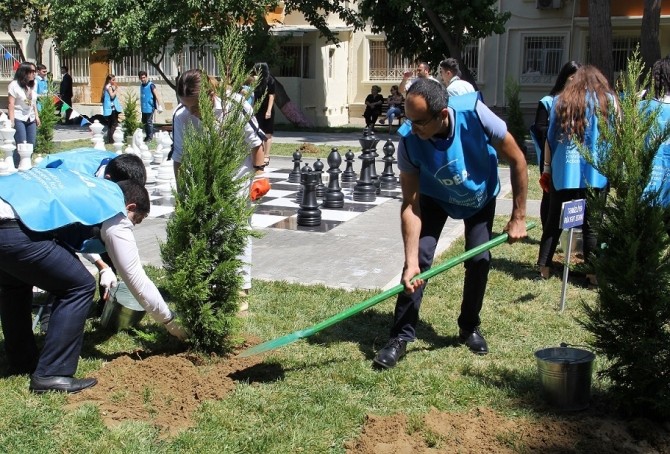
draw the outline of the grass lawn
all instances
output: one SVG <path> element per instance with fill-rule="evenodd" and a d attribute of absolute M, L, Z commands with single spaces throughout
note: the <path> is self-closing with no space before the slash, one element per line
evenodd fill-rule
<path fill-rule="evenodd" d="M 552 416 L 541 397 L 533 351 L 560 343 L 587 344 L 590 336 L 575 322 L 582 314 L 580 304 L 592 304 L 597 293 L 571 285 L 567 294 L 567 310 L 557 313 L 561 290 L 561 280 L 534 281 L 540 228 L 533 229 L 527 241 L 513 245 L 504 244 L 492 250 L 494 258 L 482 315 L 482 328 L 492 352 L 486 357 L 474 356 L 457 343 L 457 323 L 464 270 L 460 265 L 433 278 L 424 297 L 417 341 L 409 345 L 408 354 L 395 369 L 380 372 L 370 367 L 375 351 L 385 344 L 395 304 L 390 299 L 307 339 L 273 351 L 258 359 L 262 362 L 236 377 L 234 389 L 222 398 L 204 402 L 194 413 L 192 427 L 174 434 L 164 434 L 148 419 L 128 420 L 110 427 L 104 423 L 106 417 L 93 402 L 73 408 L 66 396 L 55 394 L 39 396 L 28 393 L 28 376 L 7 377 L 5 354 L 0 356 L 0 452 L 41 452 L 142 452 L 344 453 L 346 442 L 358 438 L 368 414 L 382 415 L 407 414 L 416 429 L 421 427 L 420 417 L 433 409 L 461 413 L 480 407 L 490 408 L 512 420 L 523 417 L 541 421 Z M 254 281 L 250 303 L 252 314 L 242 320 L 241 332 L 264 341 L 308 327 L 375 294 L 277 282 Z M 89 320 L 78 375 L 102 373 L 111 360 L 126 353 L 154 350 L 154 354 L 166 353 L 160 343 L 147 344 L 154 324 L 144 320 L 138 333 L 101 334 L 97 322 Z M 463 252 L 462 239 L 446 252 L 437 262 Z M 595 399 L 602 399 L 607 385 L 594 380 Z M 497 217 L 494 231 L 501 232 L 506 219 Z M 147 387 L 146 404 L 156 399 Z M 159 286 L 162 272 L 153 270 Z M 596 368 L 604 366 L 604 360 L 598 358 Z M 124 393 L 118 389 L 109 393 Z"/>

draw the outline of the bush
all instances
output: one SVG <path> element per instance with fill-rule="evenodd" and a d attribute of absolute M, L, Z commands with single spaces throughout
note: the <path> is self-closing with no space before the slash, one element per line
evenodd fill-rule
<path fill-rule="evenodd" d="M 134 91 L 126 90 L 123 99 L 124 105 L 122 126 L 124 131 L 124 141 L 133 136 L 134 133 L 137 129 L 142 127 L 141 120 L 138 114 L 139 108 L 139 100 Z"/>
<path fill-rule="evenodd" d="M 593 307 L 585 305 L 586 319 L 579 321 L 593 336 L 593 345 L 596 351 L 606 356 L 608 360 L 602 374 L 611 380 L 612 395 L 621 410 L 634 415 L 670 418 L 670 279 L 670 263 L 668 253 L 670 242 L 664 221 L 665 208 L 661 205 L 658 192 L 646 191 L 652 173 L 654 157 L 661 143 L 670 133 L 668 126 L 661 132 L 657 126 L 658 111 L 648 115 L 640 114 L 638 77 L 642 74 L 642 64 L 637 53 L 628 64 L 628 71 L 617 92 L 622 92 L 620 113 L 616 117 L 614 128 L 601 128 L 595 159 L 585 148 L 581 150 L 582 156 L 607 178 L 611 188 L 606 198 L 589 198 L 587 202 L 595 216 L 603 221 L 594 223 L 599 240 L 604 246 L 592 260 L 598 281 L 598 299 Z"/>
<path fill-rule="evenodd" d="M 523 116 L 521 109 L 519 91 L 519 85 L 512 77 L 508 77 L 505 84 L 505 94 L 507 101 L 507 124 L 508 130 L 515 140 L 517 144 L 526 155 L 526 148 L 525 141 L 528 128 L 525 126 Z"/>
<path fill-rule="evenodd" d="M 218 92 L 227 113 L 221 122 L 215 118 L 212 103 L 207 94 L 210 87 L 207 80 L 202 81 L 199 104 L 202 119 L 198 131 L 190 126 L 185 133 L 184 156 L 178 173 L 175 211 L 167 225 L 167 241 L 160 248 L 168 279 L 168 289 L 184 324 L 191 332 L 190 340 L 195 348 L 206 351 L 227 351 L 239 342 L 236 336 L 239 322 L 237 316 L 241 278 L 238 273 L 240 262 L 238 258 L 252 233 L 248 222 L 252 212 L 248 193 L 241 194 L 243 186 L 248 183 L 248 178 L 235 178 L 237 171 L 249 153 L 244 137 L 245 120 L 241 118 L 243 105 L 233 101 L 226 92 L 227 85 L 233 88 L 231 93 L 237 93 L 245 78 L 243 59 L 245 49 L 238 31 L 232 30 L 227 32 L 220 47 L 219 68 L 226 68 L 225 81 Z"/>
<path fill-rule="evenodd" d="M 35 152 L 45 154 L 51 154 L 55 149 L 55 145 L 53 141 L 54 135 L 54 129 L 60 118 L 59 112 L 57 113 L 53 96 L 54 90 L 52 86 L 50 86 L 47 95 L 40 98 L 41 109 L 39 113 L 41 125 L 37 128 L 37 140 Z"/>

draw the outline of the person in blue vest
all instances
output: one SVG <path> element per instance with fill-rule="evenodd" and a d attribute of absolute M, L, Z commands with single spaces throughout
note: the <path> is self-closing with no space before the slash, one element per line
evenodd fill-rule
<path fill-rule="evenodd" d="M 595 66 L 583 65 L 575 72 L 572 82 L 566 86 L 561 94 L 555 98 L 551 110 L 543 163 L 543 178 L 550 179 L 550 200 L 547 221 L 541 238 L 538 262 L 540 279 L 548 279 L 551 274 L 552 261 L 562 230 L 560 226 L 562 204 L 567 201 L 587 198 L 587 191 L 603 192 L 608 184 L 606 178 L 585 161 L 578 148 L 579 143 L 596 155 L 599 129 L 608 126 L 600 124 L 598 110 L 607 119 L 612 119 L 618 110 L 617 97 L 604 76 Z M 589 208 L 587 204 L 582 227 L 584 261 L 588 266 L 590 254 L 596 250 L 597 240 L 589 218 Z M 596 276 L 592 273 L 586 273 L 587 284 L 592 286 L 596 284 Z"/>
<path fill-rule="evenodd" d="M 36 83 L 36 91 L 38 98 L 37 108 L 40 112 L 42 107 L 39 99 L 45 97 L 43 96 L 48 96 L 48 88 L 49 83 L 47 77 L 47 70 L 46 66 L 42 64 L 38 64 L 36 67 L 36 75 L 35 79 Z"/>
<path fill-rule="evenodd" d="M 544 179 L 540 179 L 540 185 L 543 191 L 543 195 L 541 200 L 540 213 L 541 223 L 544 230 L 549 208 L 549 184 L 548 174 L 543 174 L 544 166 L 544 150 L 546 139 L 547 130 L 549 126 L 549 116 L 554 97 L 560 94 L 563 90 L 566 84 L 570 82 L 574 74 L 581 65 L 581 64 L 574 61 L 569 61 L 561 68 L 554 85 L 548 95 L 543 97 L 539 102 L 536 111 L 535 121 L 530 130 L 530 134 L 534 144 L 539 168 L 541 176 L 545 175 Z"/>
<path fill-rule="evenodd" d="M 109 74 L 106 78 L 101 97 L 101 101 L 103 110 L 103 114 L 107 128 L 107 143 L 114 143 L 113 136 L 114 131 L 118 125 L 118 115 L 123 112 L 121 105 L 119 95 L 119 88 L 116 82 L 115 75 Z"/>
<path fill-rule="evenodd" d="M 145 188 L 133 180 L 114 182 L 63 169 L 33 169 L 0 178 L 0 319 L 11 373 L 31 373 L 29 389 L 36 393 L 55 391 L 74 393 L 95 385 L 95 378 L 74 378 L 82 346 L 85 321 L 90 309 L 96 285 L 95 280 L 74 252 L 94 252 L 106 249 L 132 294 L 154 320 L 164 325 L 169 333 L 181 339 L 187 335 L 178 323 L 156 287 L 143 271 L 132 229 L 148 215 L 150 207 L 149 195 Z M 42 351 L 38 351 L 32 329 L 31 314 L 33 285 L 43 289 L 54 297 L 51 316 Z"/>
<path fill-rule="evenodd" d="M 401 224 L 405 255 L 402 279 L 405 291 L 398 296 L 389 341 L 376 355 L 373 361 L 377 367 L 392 368 L 405 355 L 407 343 L 415 339 L 420 307 L 426 283 L 423 279 L 411 279 L 431 266 L 438 240 L 447 218 L 462 219 L 465 226 L 466 249 L 471 249 L 491 239 L 496 200 L 500 187 L 498 172 L 498 155 L 503 156 L 510 166 L 513 200 L 512 216 L 505 228 L 511 243 L 527 236 L 525 222 L 527 187 L 527 168 L 524 156 L 506 127 L 506 123 L 494 114 L 481 102 L 476 92 L 450 98 L 439 82 L 423 78 L 414 82 L 409 89 L 405 103 L 406 118 L 411 122 L 411 131 L 401 127 L 401 138 L 398 149 L 398 163 L 402 193 Z M 458 321 L 460 341 L 476 354 L 488 354 L 488 345 L 480 330 L 480 311 L 483 303 L 490 263 L 490 252 L 483 252 L 465 262 L 465 276 L 461 311 Z"/>
<path fill-rule="evenodd" d="M 162 114 L 163 109 L 157 89 L 155 84 L 148 79 L 148 75 L 146 71 L 139 71 L 138 76 L 141 83 L 140 88 L 140 104 L 142 116 L 141 120 L 144 126 L 145 134 L 145 142 L 149 142 L 153 139 L 154 129 L 153 124 L 154 110 Z"/>

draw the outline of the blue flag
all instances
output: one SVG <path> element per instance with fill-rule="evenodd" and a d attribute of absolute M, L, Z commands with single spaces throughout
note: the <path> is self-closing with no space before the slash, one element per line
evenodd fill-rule
<path fill-rule="evenodd" d="M 88 124 L 90 124 L 90 120 L 89 122 L 85 117 L 82 116 L 82 118 L 80 126 L 82 127 Z"/>
<path fill-rule="evenodd" d="M 6 60 L 10 60 L 12 58 L 12 54 L 8 51 L 5 51 L 4 55 L 4 59 Z"/>

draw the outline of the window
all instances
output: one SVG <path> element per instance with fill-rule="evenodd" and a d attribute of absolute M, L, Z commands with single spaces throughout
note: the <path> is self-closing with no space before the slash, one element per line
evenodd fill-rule
<path fill-rule="evenodd" d="M 629 57 L 630 57 L 639 44 L 640 40 L 638 37 L 629 36 L 627 37 L 613 37 L 612 44 L 613 68 L 616 77 L 621 72 L 626 70 Z M 590 39 L 587 39 L 587 61 L 591 61 Z"/>
<path fill-rule="evenodd" d="M 112 73 L 121 81 L 127 80 L 132 81 L 136 80 L 138 76 L 138 72 L 142 70 L 146 71 L 149 79 L 160 79 L 161 77 L 158 71 L 151 65 L 145 61 L 141 52 L 123 58 L 120 62 L 112 62 Z M 168 76 L 173 76 L 175 72 L 173 69 L 173 60 L 170 56 L 166 55 L 161 62 L 160 67 L 164 74 Z"/>
<path fill-rule="evenodd" d="M 376 80 L 383 81 L 387 80 L 396 81 L 402 79 L 404 71 L 410 68 L 413 68 L 411 60 L 396 53 L 390 53 L 387 48 L 385 40 L 369 40 L 369 80 Z"/>
<path fill-rule="evenodd" d="M 73 79 L 74 82 L 83 83 L 89 83 L 90 70 L 89 61 L 90 53 L 88 49 L 78 49 L 76 52 L 64 55 L 61 59 L 61 66 L 67 66 L 69 73 Z"/>
<path fill-rule="evenodd" d="M 480 40 L 476 40 L 469 43 L 464 46 L 462 58 L 464 65 L 468 68 L 472 75 L 475 81 L 479 81 L 479 60 L 480 44 Z"/>
<path fill-rule="evenodd" d="M 0 79 L 13 79 L 15 74 L 14 65 L 16 61 L 20 60 L 19 55 L 19 48 L 12 42 L 0 41 L 0 52 L 2 52 L 3 56 L 2 60 L 0 62 Z"/>
<path fill-rule="evenodd" d="M 282 55 L 281 64 L 279 67 L 278 74 L 281 77 L 290 77 L 309 78 L 309 46 L 298 44 L 285 44 L 280 47 L 280 51 Z M 332 55 L 329 54 L 329 64 L 332 64 Z"/>
<path fill-rule="evenodd" d="M 524 50 L 523 63 L 524 65 L 520 79 L 521 83 L 546 83 L 551 84 L 559 72 L 563 63 L 564 36 L 526 36 L 524 39 Z"/>
<path fill-rule="evenodd" d="M 200 68 L 205 71 L 208 75 L 219 76 L 217 60 L 217 55 L 218 47 L 211 45 L 206 45 L 201 48 L 193 47 L 185 47 L 184 52 L 184 70 L 187 70 L 195 68 Z"/>

